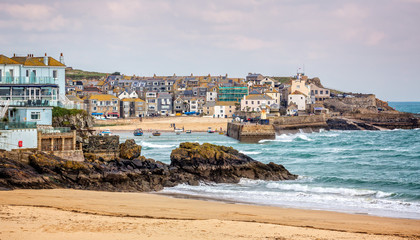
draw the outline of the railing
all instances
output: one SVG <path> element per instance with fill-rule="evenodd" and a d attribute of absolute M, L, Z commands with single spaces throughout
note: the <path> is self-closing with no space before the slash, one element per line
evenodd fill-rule
<path fill-rule="evenodd" d="M 71 132 L 71 129 L 68 127 L 55 127 L 57 128 L 49 129 L 40 129 L 40 132 L 44 134 L 52 134 L 63 133 L 67 133 Z"/>
<path fill-rule="evenodd" d="M 5 76 L 7 77 L 0 77 L 0 84 L 57 84 L 57 78 L 49 77 L 9 77 Z"/>
<path fill-rule="evenodd" d="M 7 123 L 1 122 L 0 125 L 0 130 L 5 130 L 22 129 L 33 129 L 37 128 L 36 122 L 15 122 Z"/>
<path fill-rule="evenodd" d="M 9 108 L 14 106 L 17 107 L 27 107 L 48 106 L 57 106 L 59 105 L 57 100 L 47 100 L 43 99 L 45 100 L 0 100 L 0 105 L 2 105 L 4 101 L 5 102 L 9 101 Z"/>

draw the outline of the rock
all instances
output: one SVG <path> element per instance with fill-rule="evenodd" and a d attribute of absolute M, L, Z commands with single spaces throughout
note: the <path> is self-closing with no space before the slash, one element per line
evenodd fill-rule
<path fill-rule="evenodd" d="M 185 172 L 193 175 L 195 177 L 192 180 L 210 181 L 218 183 L 237 183 L 242 178 L 269 180 L 293 180 L 297 178 L 297 175 L 292 174 L 282 166 L 274 163 L 264 164 L 255 160 L 250 157 L 239 152 L 231 147 L 220 146 L 207 143 L 201 145 L 197 143 L 182 143 L 179 148 L 173 150 L 171 154 L 171 167 L 177 167 L 179 172 Z"/>
<path fill-rule="evenodd" d="M 218 146 L 210 144 L 182 143 L 179 148 L 172 151 L 170 165 L 140 156 L 141 148 L 131 140 L 127 140 L 121 147 L 122 156 L 127 158 L 118 158 L 107 161 L 100 161 L 91 152 L 89 161 L 81 162 L 67 161 L 55 156 L 40 152 L 30 154 L 28 163 L 19 161 L 18 159 L 0 158 L 0 189 L 31 188 L 67 188 L 109 191 L 158 191 L 166 187 L 172 187 L 182 183 L 196 185 L 201 181 L 207 181 L 233 183 L 237 182 L 242 178 L 270 180 L 276 180 L 297 179 L 296 175 L 290 174 L 283 166 L 272 163 L 266 164 L 260 163 L 230 147 Z"/>
<path fill-rule="evenodd" d="M 357 125 L 350 123 L 343 119 L 333 118 L 335 119 L 329 119 L 326 121 L 328 125 L 329 129 L 334 130 L 360 130 L 360 129 Z"/>
<path fill-rule="evenodd" d="M 138 158 L 141 154 L 141 146 L 137 145 L 133 139 L 128 139 L 125 141 L 126 142 L 119 145 L 120 158 L 132 160 L 135 158 Z"/>

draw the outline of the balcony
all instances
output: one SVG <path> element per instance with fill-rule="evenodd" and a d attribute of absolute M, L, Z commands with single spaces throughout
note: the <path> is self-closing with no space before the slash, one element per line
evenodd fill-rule
<path fill-rule="evenodd" d="M 4 77 L 0 76 L 0 84 L 58 84 L 58 82 L 57 78 L 49 77 Z"/>
<path fill-rule="evenodd" d="M 11 123 L 5 122 L 1 122 L 0 125 L 0 130 L 6 130 L 23 129 L 33 129 L 37 128 L 36 122 L 9 122 Z"/>

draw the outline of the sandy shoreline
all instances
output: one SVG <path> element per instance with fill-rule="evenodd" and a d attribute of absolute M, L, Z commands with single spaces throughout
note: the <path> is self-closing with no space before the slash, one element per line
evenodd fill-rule
<path fill-rule="evenodd" d="M 420 220 L 399 219 L 321 211 L 290 209 L 274 207 L 234 204 L 186 199 L 172 198 L 155 194 L 139 193 L 119 193 L 61 189 L 51 190 L 26 190 L 0 191 L 0 239 L 120 239 L 306 239 L 420 239 Z"/>
<path fill-rule="evenodd" d="M 96 120 L 94 124 L 101 125 L 93 128 L 96 130 L 101 130 L 108 129 L 112 131 L 118 130 L 129 131 L 133 131 L 138 128 L 141 128 L 145 131 L 159 130 L 162 131 L 169 131 L 173 132 L 174 130 L 171 124 L 175 124 L 175 128 L 184 128 L 184 130 L 191 130 L 195 132 L 206 132 L 209 126 L 214 130 L 221 130 L 225 131 L 227 127 L 227 123 L 231 121 L 231 119 L 225 118 L 194 117 L 188 116 L 180 116 L 178 117 L 166 117 L 144 118 L 140 122 L 140 119 L 126 119 L 104 120 Z"/>

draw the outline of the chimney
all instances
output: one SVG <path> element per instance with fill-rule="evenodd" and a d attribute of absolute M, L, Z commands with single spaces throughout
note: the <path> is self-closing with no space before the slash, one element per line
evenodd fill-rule
<path fill-rule="evenodd" d="M 16 57 L 16 54 L 14 52 L 13 57 Z"/>
<path fill-rule="evenodd" d="M 44 60 L 44 65 L 48 66 L 48 58 L 47 53 L 45 53 Z"/>
<path fill-rule="evenodd" d="M 59 58 L 60 63 L 65 64 L 64 61 L 64 57 L 62 52 L 60 55 L 60 60 Z"/>

